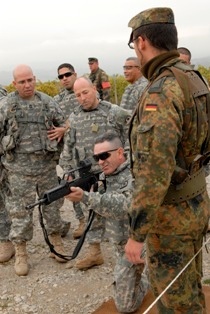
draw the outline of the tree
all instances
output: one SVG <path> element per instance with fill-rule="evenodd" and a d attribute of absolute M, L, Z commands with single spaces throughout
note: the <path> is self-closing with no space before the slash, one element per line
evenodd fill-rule
<path fill-rule="evenodd" d="M 207 81 L 210 87 L 210 67 L 208 68 L 203 67 L 205 66 L 199 65 L 198 68 L 198 70 L 201 74 Z"/>

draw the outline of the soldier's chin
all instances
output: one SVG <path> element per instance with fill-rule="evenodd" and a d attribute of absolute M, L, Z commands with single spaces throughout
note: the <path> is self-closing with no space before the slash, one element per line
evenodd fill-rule
<path fill-rule="evenodd" d="M 105 167 L 103 170 L 104 174 L 106 175 L 110 175 L 112 172 L 110 169 Z"/>

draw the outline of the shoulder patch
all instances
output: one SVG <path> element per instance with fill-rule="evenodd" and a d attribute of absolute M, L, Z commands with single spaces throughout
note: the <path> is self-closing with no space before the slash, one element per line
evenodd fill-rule
<path fill-rule="evenodd" d="M 152 84 L 148 90 L 148 93 L 160 93 L 162 91 L 162 87 L 164 82 L 166 78 L 167 77 L 163 77 L 159 79 Z"/>

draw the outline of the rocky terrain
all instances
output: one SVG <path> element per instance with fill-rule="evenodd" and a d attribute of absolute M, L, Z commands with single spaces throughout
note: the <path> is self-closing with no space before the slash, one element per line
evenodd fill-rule
<path fill-rule="evenodd" d="M 38 210 L 34 211 L 34 235 L 33 239 L 28 246 L 28 250 L 30 259 L 30 271 L 27 277 L 19 277 L 15 275 L 13 266 L 14 264 L 14 258 L 7 263 L 0 264 L 0 314 L 36 314 L 74 314 L 87 314 L 91 313 L 100 306 L 103 302 L 111 297 L 112 293 L 113 252 L 108 241 L 101 244 L 105 259 L 105 263 L 101 266 L 85 271 L 79 271 L 74 268 L 66 268 L 66 264 L 57 263 L 54 259 L 48 257 L 49 250 L 47 245 L 44 240 L 41 228 L 38 219 Z M 71 255 L 77 242 L 72 239 L 72 230 L 76 224 L 73 211 L 70 202 L 65 201 L 61 214 L 67 220 L 72 221 L 72 228 L 68 234 L 64 239 L 65 246 L 69 255 Z M 204 282 L 210 284 L 210 256 L 205 249 L 203 249 L 204 263 L 203 261 L 204 271 Z M 87 249 L 87 245 L 85 243 L 78 257 L 81 258 Z M 210 240 L 207 245 L 210 252 Z M 73 261 L 68 264 L 72 266 Z M 207 238 L 210 238 L 209 233 Z"/>

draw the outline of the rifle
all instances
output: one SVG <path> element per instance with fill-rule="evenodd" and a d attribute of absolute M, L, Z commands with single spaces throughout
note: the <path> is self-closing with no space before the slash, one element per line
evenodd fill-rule
<path fill-rule="evenodd" d="M 38 205 L 48 205 L 53 202 L 71 193 L 71 187 L 79 187 L 86 191 L 90 191 L 91 187 L 97 185 L 101 171 L 96 172 L 92 172 L 90 171 L 91 169 L 92 163 L 89 158 L 79 162 L 80 166 L 79 167 L 68 172 L 64 174 L 62 179 L 60 179 L 59 185 L 45 192 L 44 193 L 42 197 L 38 199 L 35 203 L 27 205 L 25 209 L 31 209 Z M 79 172 L 79 176 L 78 178 L 71 181 L 67 181 L 69 177 L 75 177 L 75 173 L 78 171 Z"/>
<path fill-rule="evenodd" d="M 102 171 L 94 172 L 90 172 L 92 163 L 89 159 L 85 159 L 79 163 L 79 167 L 68 172 L 64 174 L 62 179 L 60 180 L 59 185 L 45 192 L 42 197 L 38 199 L 35 203 L 27 205 L 26 209 L 30 210 L 31 209 L 38 205 L 39 213 L 39 220 L 41 225 L 45 240 L 49 247 L 51 252 L 60 257 L 66 260 L 71 260 L 76 258 L 82 246 L 85 239 L 87 233 L 91 225 L 95 215 L 95 213 L 91 208 L 89 211 L 89 215 L 87 224 L 85 230 L 83 234 L 80 238 L 71 256 L 63 255 L 55 251 L 53 246 L 49 239 L 46 228 L 45 229 L 44 221 L 41 209 L 42 205 L 48 205 L 53 202 L 71 193 L 71 186 L 83 188 L 82 189 L 89 192 L 92 186 L 94 187 L 93 191 L 97 191 L 98 187 L 99 176 Z M 74 177 L 77 170 L 79 173 L 79 177 L 71 181 L 68 181 L 69 177 Z M 37 193 L 39 197 L 38 185 L 37 188 Z M 105 182 L 103 182 L 103 183 L 105 187 Z"/>

